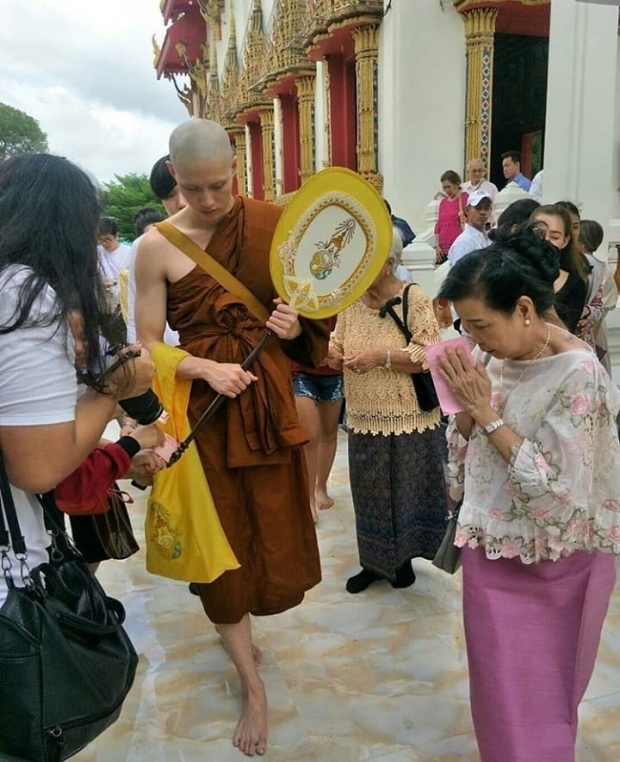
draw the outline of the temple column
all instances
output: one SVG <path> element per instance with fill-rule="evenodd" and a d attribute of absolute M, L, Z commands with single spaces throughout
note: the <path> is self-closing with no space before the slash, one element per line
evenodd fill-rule
<path fill-rule="evenodd" d="M 315 77 L 309 76 L 297 79 L 296 84 L 298 103 L 300 146 L 300 180 L 302 184 L 315 173 L 316 152 L 315 107 Z"/>
<path fill-rule="evenodd" d="M 493 80 L 494 37 L 497 14 L 496 8 L 470 10 L 463 13 L 465 28 L 467 71 L 465 129 L 465 166 L 471 159 L 480 158 L 488 169 L 491 165 L 491 132 Z"/>
<path fill-rule="evenodd" d="M 240 128 L 232 133 L 236 149 L 237 165 L 237 182 L 239 195 L 243 196 L 247 196 L 247 153 L 246 132 L 245 128 Z"/>
<path fill-rule="evenodd" d="M 358 172 L 381 192 L 383 185 L 383 178 L 378 171 L 378 74 L 379 26 L 362 26 L 352 32 L 354 44 L 356 63 L 357 97 L 357 116 L 358 120 L 357 139 L 357 156 Z"/>
<path fill-rule="evenodd" d="M 275 171 L 274 167 L 275 153 L 275 129 L 274 108 L 272 107 L 265 108 L 260 111 L 260 119 L 262 139 L 263 159 L 263 175 L 264 201 L 273 202 L 275 198 Z"/>

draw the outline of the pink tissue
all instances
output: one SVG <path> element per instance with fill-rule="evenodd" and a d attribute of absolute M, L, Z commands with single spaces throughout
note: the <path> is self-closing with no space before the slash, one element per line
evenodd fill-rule
<path fill-rule="evenodd" d="M 471 359 L 471 351 L 469 342 L 466 337 L 462 336 L 456 338 L 444 341 L 438 344 L 430 345 L 425 347 L 425 352 L 428 365 L 435 387 L 443 414 L 449 415 L 464 411 L 464 407 L 456 398 L 451 391 L 439 371 L 439 360 L 449 348 L 456 350 L 461 348 L 467 357 Z"/>

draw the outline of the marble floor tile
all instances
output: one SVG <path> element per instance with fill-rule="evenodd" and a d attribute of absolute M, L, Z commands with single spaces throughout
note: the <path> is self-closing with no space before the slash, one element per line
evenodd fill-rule
<path fill-rule="evenodd" d="M 320 514 L 317 530 L 321 549 L 323 580 L 298 608 L 274 617 L 253 620 L 254 638 L 263 651 L 262 671 L 270 702 L 270 762 L 475 762 L 478 758 L 469 709 L 467 669 L 460 609 L 460 575 L 451 578 L 424 561 L 414 561 L 417 580 L 412 588 L 397 591 L 383 581 L 354 597 L 343 590 L 347 577 L 359 571 L 354 519 L 348 484 L 346 440 L 342 435 L 329 488 L 336 506 Z M 185 584 L 153 576 L 145 571 L 143 550 L 127 561 L 103 564 L 99 575 L 109 593 L 123 600 L 127 610 L 127 627 L 141 658 L 137 677 L 119 721 L 74 760 L 85 762 L 238 762 L 245 757 L 230 744 L 241 704 L 235 672 L 197 598 L 189 594 Z M 620 593 L 615 593 L 605 625 L 597 667 L 580 711 L 579 762 L 616 762 L 620 757 Z M 146 497 L 135 491 L 132 518 L 139 541 L 141 537 Z"/>

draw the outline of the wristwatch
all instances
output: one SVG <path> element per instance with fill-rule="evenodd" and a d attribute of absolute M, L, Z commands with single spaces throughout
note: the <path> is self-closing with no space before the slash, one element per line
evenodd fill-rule
<path fill-rule="evenodd" d="M 481 427 L 481 433 L 487 437 L 493 433 L 498 429 L 505 425 L 504 419 L 500 418 L 491 422 L 485 426 Z"/>

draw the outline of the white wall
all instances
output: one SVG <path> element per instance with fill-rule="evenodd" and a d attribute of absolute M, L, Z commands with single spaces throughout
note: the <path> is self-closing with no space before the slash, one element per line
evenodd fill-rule
<path fill-rule="evenodd" d="M 394 3 L 382 22 L 379 59 L 379 170 L 385 177 L 384 193 L 396 214 L 407 219 L 417 233 L 425 228 L 424 213 L 429 200 L 440 188 L 440 176 L 447 168 L 462 173 L 464 161 L 464 126 L 466 70 L 464 23 L 450 1 L 442 9 L 439 2 L 402 1 Z"/>
<path fill-rule="evenodd" d="M 545 149 L 544 200 L 570 199 L 580 204 L 583 216 L 599 220 L 607 228 L 617 201 L 613 185 L 614 124 L 616 92 L 618 7 L 577 3 L 573 0 L 553 0 L 551 9 Z"/>

